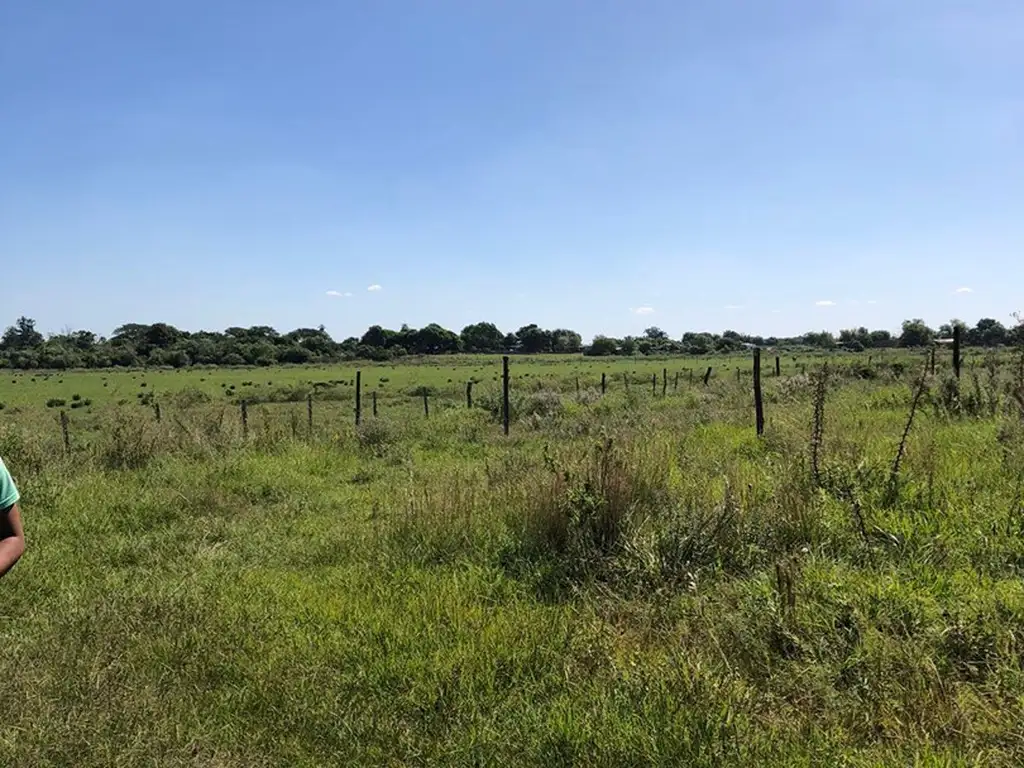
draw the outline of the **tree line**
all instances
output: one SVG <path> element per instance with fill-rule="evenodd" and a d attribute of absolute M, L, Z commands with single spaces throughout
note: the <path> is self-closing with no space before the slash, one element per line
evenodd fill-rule
<path fill-rule="evenodd" d="M 389 361 L 409 355 L 439 355 L 463 352 L 520 354 L 577 353 L 594 356 L 669 355 L 704 355 L 735 352 L 753 346 L 766 347 L 862 350 L 896 347 L 922 347 L 952 336 L 954 327 L 960 327 L 964 345 L 992 347 L 1024 343 L 1024 322 L 1008 328 L 996 320 L 984 317 L 973 328 L 956 319 L 933 330 L 921 319 L 905 320 L 899 334 L 861 327 L 843 330 L 837 336 L 824 330 L 786 338 L 753 336 L 729 330 L 722 333 L 688 332 L 675 340 L 660 328 L 650 327 L 640 336 L 617 338 L 599 335 L 585 346 L 579 333 L 568 329 L 544 329 L 532 323 L 512 332 L 503 332 L 490 322 L 470 324 L 457 333 L 434 323 L 417 330 L 404 325 L 396 331 L 374 324 L 361 336 L 335 341 L 322 325 L 316 328 L 301 328 L 282 334 L 270 326 L 232 327 L 220 332 L 186 332 L 166 323 L 121 325 L 107 338 L 83 329 L 44 336 L 31 318 L 21 317 L 0 336 L 0 368 L 45 369 L 211 365 L 268 365 L 337 362 L 356 360 Z"/>

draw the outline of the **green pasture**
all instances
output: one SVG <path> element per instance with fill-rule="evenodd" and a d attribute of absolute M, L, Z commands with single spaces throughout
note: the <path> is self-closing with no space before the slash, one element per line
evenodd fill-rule
<path fill-rule="evenodd" d="M 785 358 L 781 377 L 765 358 L 766 434 L 755 435 L 749 357 L 653 360 L 512 357 L 512 434 L 503 436 L 497 402 L 501 357 L 460 357 L 361 367 L 365 418 L 354 425 L 352 384 L 356 367 L 11 374 L 0 387 L 0 451 L 22 488 L 28 551 L 1 584 L 0 765 L 63 766 L 587 765 L 604 766 L 1017 766 L 1024 758 L 1024 378 L 1009 353 L 967 367 L 958 385 L 944 360 L 918 391 L 923 355 L 894 353 L 865 373 L 866 355 Z M 239 399 L 291 387 L 314 392 L 314 429 L 308 430 L 305 399 L 252 403 L 243 433 Z M 69 414 L 70 451 L 64 452 L 59 411 Z M 475 408 L 465 407 L 465 382 L 477 378 Z M 418 387 L 430 387 L 431 414 L 424 415 Z M 709 363 L 720 373 L 705 387 L 698 378 Z M 372 391 L 380 392 L 376 419 L 368 411 Z"/>

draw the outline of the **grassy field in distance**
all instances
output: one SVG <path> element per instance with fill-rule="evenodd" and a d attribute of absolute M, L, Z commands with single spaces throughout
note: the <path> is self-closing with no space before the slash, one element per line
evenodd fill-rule
<path fill-rule="evenodd" d="M 365 419 L 353 424 L 353 366 L 139 371 L 4 372 L 0 384 L 0 451 L 23 490 L 29 551 L 2 583 L 0 764 L 41 766 L 602 765 L 827 765 L 1016 766 L 1024 759 L 1024 425 L 1024 387 L 1015 356 L 976 353 L 957 388 L 944 355 L 921 398 L 901 451 L 923 353 L 892 351 L 865 372 L 868 354 L 784 357 L 781 377 L 764 358 L 766 435 L 755 437 L 749 355 L 707 359 L 512 358 L 514 423 L 507 439 L 495 409 L 501 356 L 427 359 L 392 365 L 361 365 Z M 253 404 L 243 438 L 237 400 L 320 383 L 311 434 L 303 400 Z M 51 398 L 64 399 L 71 426 L 71 454 L 65 456 Z M 476 408 L 465 408 L 465 382 L 478 377 Z M 151 391 L 164 410 L 161 422 L 141 402 Z M 424 416 L 417 387 L 430 387 L 432 409 Z M 380 416 L 369 415 L 370 391 L 379 391 Z M 699 378 L 708 364 L 719 372 L 705 388 Z"/>

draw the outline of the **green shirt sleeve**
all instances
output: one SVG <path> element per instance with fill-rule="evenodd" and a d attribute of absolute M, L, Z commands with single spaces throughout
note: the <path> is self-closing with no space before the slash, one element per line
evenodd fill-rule
<path fill-rule="evenodd" d="M 20 496 L 11 476 L 0 458 L 0 511 L 6 511 L 19 501 Z"/>

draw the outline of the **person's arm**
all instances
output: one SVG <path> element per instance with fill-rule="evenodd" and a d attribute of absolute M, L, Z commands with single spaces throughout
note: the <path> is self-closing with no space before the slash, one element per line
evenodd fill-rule
<path fill-rule="evenodd" d="M 25 542 L 19 507 L 16 503 L 5 511 L 0 511 L 0 577 L 6 574 L 14 565 L 24 552 Z"/>

